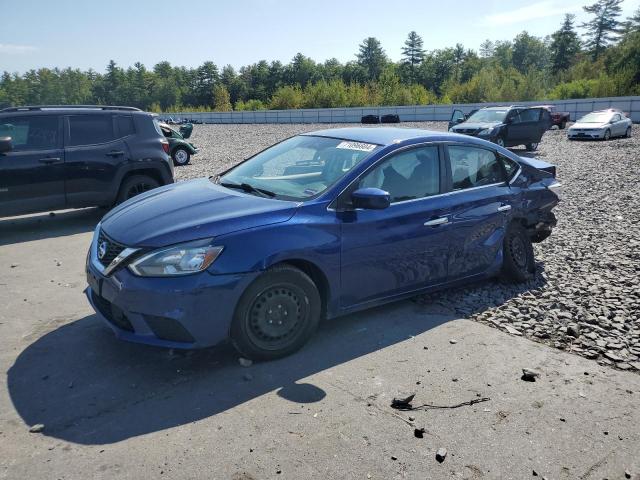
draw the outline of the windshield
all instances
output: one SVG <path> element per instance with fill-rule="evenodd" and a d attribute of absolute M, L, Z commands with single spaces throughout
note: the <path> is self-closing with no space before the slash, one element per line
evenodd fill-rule
<path fill-rule="evenodd" d="M 480 123 L 489 122 L 503 122 L 506 116 L 508 110 L 479 110 L 468 118 L 467 122 L 473 123 L 474 122 Z"/>
<path fill-rule="evenodd" d="M 611 113 L 589 113 L 583 117 L 578 120 L 579 123 L 604 123 L 608 122 L 611 117 Z"/>
<path fill-rule="evenodd" d="M 379 147 L 373 144 L 321 137 L 301 136 L 291 138 L 273 146 L 239 165 L 218 179 L 218 183 L 227 186 L 237 186 L 244 185 L 244 190 L 250 193 L 259 193 L 254 190 L 267 191 L 277 198 L 303 200 L 319 195 Z"/>

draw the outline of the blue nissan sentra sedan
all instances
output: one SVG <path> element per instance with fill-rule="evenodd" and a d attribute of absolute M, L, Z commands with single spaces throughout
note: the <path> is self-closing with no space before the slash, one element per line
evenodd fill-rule
<path fill-rule="evenodd" d="M 293 353 L 307 341 L 321 320 L 420 293 L 496 276 L 519 283 L 532 277 L 535 267 L 532 243 L 547 239 L 556 223 L 552 210 L 560 200 L 554 165 L 520 156 L 487 141 L 457 134 L 398 128 L 343 128 L 312 132 L 286 139 L 217 176 L 168 185 L 136 196 L 109 212 L 97 226 L 87 258 L 88 300 L 120 339 L 173 348 L 209 347 L 229 338 L 241 354 L 251 359 L 272 359 Z"/>

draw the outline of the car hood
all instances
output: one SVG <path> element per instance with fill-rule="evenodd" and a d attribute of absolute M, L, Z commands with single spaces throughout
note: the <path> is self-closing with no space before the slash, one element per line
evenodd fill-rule
<path fill-rule="evenodd" d="M 569 128 L 572 129 L 599 129 L 604 128 L 608 124 L 604 122 L 598 123 L 586 123 L 576 122 Z"/>
<path fill-rule="evenodd" d="M 464 122 L 457 125 L 452 128 L 452 131 L 455 132 L 458 130 L 464 130 L 471 129 L 480 130 L 495 127 L 502 124 L 499 122 Z"/>
<path fill-rule="evenodd" d="M 160 247 L 178 243 L 223 235 L 237 231 L 270 224 L 285 222 L 293 216 L 299 204 L 295 202 L 264 198 L 225 188 L 212 182 L 208 179 L 203 178 L 169 185 L 146 192 L 125 202 L 107 214 L 102 221 L 102 229 L 113 240 L 130 247 Z"/>

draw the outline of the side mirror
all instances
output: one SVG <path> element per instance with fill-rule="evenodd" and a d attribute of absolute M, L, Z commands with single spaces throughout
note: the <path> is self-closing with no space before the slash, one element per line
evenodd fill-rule
<path fill-rule="evenodd" d="M 457 118 L 455 121 L 456 124 L 458 124 L 462 123 L 466 121 L 467 117 L 466 116 L 462 118 Z"/>
<path fill-rule="evenodd" d="M 12 151 L 13 147 L 12 146 L 12 138 L 10 137 L 0 137 L 0 154 Z"/>
<path fill-rule="evenodd" d="M 353 192 L 351 196 L 353 205 L 356 208 L 379 210 L 385 209 L 390 206 L 391 200 L 389 193 L 378 188 L 362 188 Z"/>

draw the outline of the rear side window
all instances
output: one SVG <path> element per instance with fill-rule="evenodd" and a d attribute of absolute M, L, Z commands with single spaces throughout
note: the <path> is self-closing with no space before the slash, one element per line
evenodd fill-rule
<path fill-rule="evenodd" d="M 428 146 L 409 150 L 395 155 L 381 163 L 363 177 L 359 183 L 358 188 L 379 188 L 389 193 L 391 197 L 391 203 L 428 197 L 440 193 L 440 166 L 437 146 Z"/>
<path fill-rule="evenodd" d="M 120 138 L 135 134 L 135 128 L 133 118 L 131 115 L 119 115 L 115 117 L 116 121 L 117 136 Z"/>
<path fill-rule="evenodd" d="M 26 116 L 12 117 L 0 119 L 0 137 L 11 137 L 14 151 L 38 150 L 44 150 L 57 148 L 59 144 L 59 123 L 58 116 L 54 115 L 41 115 L 32 117 Z"/>
<path fill-rule="evenodd" d="M 494 152 L 484 149 L 474 147 L 458 146 L 451 146 L 448 148 L 452 177 L 453 190 L 460 190 L 504 182 L 505 180 L 503 171 Z"/>
<path fill-rule="evenodd" d="M 69 117 L 70 138 L 69 143 L 70 146 L 89 145 L 104 143 L 114 140 L 115 137 L 113 129 L 112 115 L 73 115 Z"/>
<path fill-rule="evenodd" d="M 506 173 L 507 177 L 507 181 L 511 181 L 516 174 L 519 169 L 519 165 L 514 161 L 508 158 L 504 157 L 500 157 Z"/>

